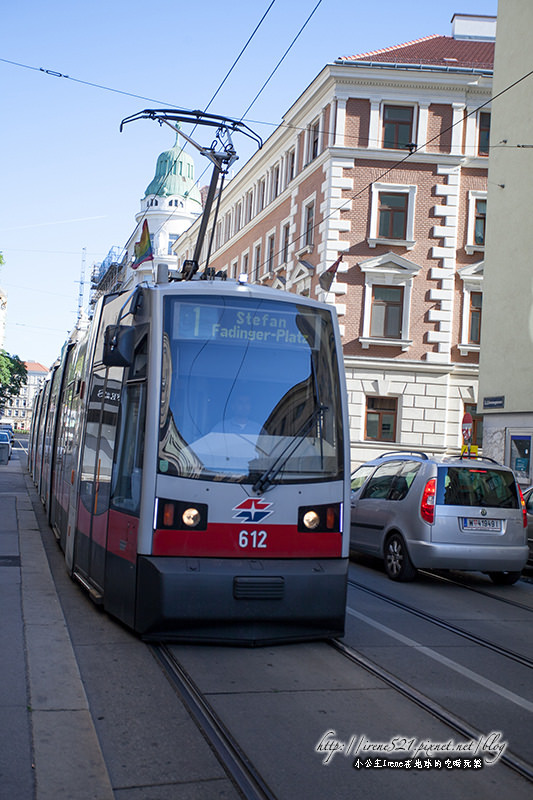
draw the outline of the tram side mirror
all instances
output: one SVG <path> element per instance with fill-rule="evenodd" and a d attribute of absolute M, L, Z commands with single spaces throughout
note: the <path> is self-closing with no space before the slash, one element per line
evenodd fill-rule
<path fill-rule="evenodd" d="M 129 326 L 115 325 L 110 325 L 105 329 L 104 340 L 103 355 L 102 360 L 104 364 L 109 367 L 113 366 L 124 367 L 128 367 L 133 363 L 135 336 L 135 329 Z"/>

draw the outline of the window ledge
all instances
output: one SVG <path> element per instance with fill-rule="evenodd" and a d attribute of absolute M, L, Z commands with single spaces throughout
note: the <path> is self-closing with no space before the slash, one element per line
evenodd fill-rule
<path fill-rule="evenodd" d="M 480 349 L 480 344 L 464 343 L 459 343 L 458 347 L 461 355 L 464 356 L 468 355 L 471 353 L 478 353 L 479 355 Z"/>
<path fill-rule="evenodd" d="M 368 238 L 367 240 L 368 246 L 373 248 L 377 245 L 395 246 L 404 247 L 409 250 L 415 247 L 416 241 L 412 240 L 390 239 L 384 238 Z"/>
<path fill-rule="evenodd" d="M 473 253 L 478 252 L 484 253 L 485 251 L 485 246 L 483 245 L 472 244 L 469 244 L 465 245 L 465 251 L 468 255 L 472 255 Z"/>
<path fill-rule="evenodd" d="M 297 259 L 306 254 L 311 254 L 314 250 L 314 245 L 312 244 L 307 244 L 297 251 L 295 255 L 296 255 Z"/>
<path fill-rule="evenodd" d="M 389 338 L 363 337 L 359 337 L 359 340 L 362 345 L 363 349 L 368 349 L 372 345 L 392 347 L 401 347 L 402 351 L 406 351 L 412 344 L 413 340 Z"/>

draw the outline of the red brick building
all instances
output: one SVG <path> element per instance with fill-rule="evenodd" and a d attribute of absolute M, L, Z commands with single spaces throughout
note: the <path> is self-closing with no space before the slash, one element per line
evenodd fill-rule
<path fill-rule="evenodd" d="M 234 277 L 247 272 L 249 280 L 322 299 L 336 306 L 342 331 L 351 416 L 352 456 L 355 464 L 384 450 L 410 447 L 437 453 L 457 451 L 461 445 L 461 422 L 465 411 L 476 412 L 485 230 L 487 163 L 496 18 L 454 15 L 451 36 L 434 35 L 386 49 L 338 59 L 321 72 L 285 114 L 282 124 L 223 190 L 209 265 Z M 179 239 L 174 248 L 180 263 L 192 256 L 199 225 L 195 222 Z M 319 278 L 342 254 L 342 259 L 328 293 L 320 286 Z M 474 435 L 481 437 L 481 423 Z"/>

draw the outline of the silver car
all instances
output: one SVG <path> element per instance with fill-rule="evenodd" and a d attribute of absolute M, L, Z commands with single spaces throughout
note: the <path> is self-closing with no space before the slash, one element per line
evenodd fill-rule
<path fill-rule="evenodd" d="M 11 458 L 13 446 L 13 442 L 12 438 L 7 430 L 0 430 L 0 443 L 7 445 L 8 455 L 8 460 Z"/>
<path fill-rule="evenodd" d="M 486 458 L 434 458 L 418 451 L 386 453 L 358 468 L 352 475 L 351 494 L 351 549 L 383 558 L 388 577 L 398 581 L 413 580 L 418 569 L 452 569 L 487 572 L 495 584 L 511 584 L 517 581 L 528 557 L 527 534 L 527 517 L 523 497 L 511 469 Z"/>

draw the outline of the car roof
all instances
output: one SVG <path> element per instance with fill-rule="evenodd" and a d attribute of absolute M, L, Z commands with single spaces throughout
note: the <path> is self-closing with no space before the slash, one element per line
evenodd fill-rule
<path fill-rule="evenodd" d="M 385 452 L 366 462 L 358 466 L 354 472 L 362 466 L 375 466 L 392 461 L 405 461 L 407 460 L 433 463 L 437 465 L 464 467 L 472 466 L 472 464 L 482 464 L 507 471 L 512 471 L 511 468 L 498 462 L 491 458 L 483 456 L 454 455 L 430 456 L 426 452 L 415 450 L 404 450 L 402 451 L 393 451 Z"/>

